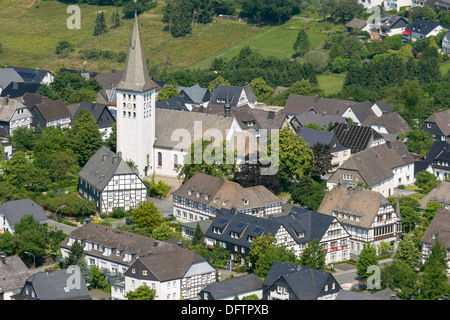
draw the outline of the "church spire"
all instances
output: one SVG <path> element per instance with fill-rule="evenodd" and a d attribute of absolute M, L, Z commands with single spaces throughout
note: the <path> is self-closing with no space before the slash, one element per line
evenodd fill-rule
<path fill-rule="evenodd" d="M 117 89 L 127 90 L 141 92 L 148 91 L 157 88 L 157 84 L 150 79 L 148 72 L 140 30 L 136 11 L 135 13 L 133 27 L 126 60 L 122 82 L 118 85 Z"/>

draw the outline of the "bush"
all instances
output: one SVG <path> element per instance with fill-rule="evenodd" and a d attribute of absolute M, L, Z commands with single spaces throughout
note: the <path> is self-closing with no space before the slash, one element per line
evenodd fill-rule
<path fill-rule="evenodd" d="M 65 40 L 61 41 L 59 41 L 57 46 L 56 47 L 55 53 L 58 55 L 65 55 L 70 53 L 71 52 L 75 51 L 75 48 L 73 44 Z"/>

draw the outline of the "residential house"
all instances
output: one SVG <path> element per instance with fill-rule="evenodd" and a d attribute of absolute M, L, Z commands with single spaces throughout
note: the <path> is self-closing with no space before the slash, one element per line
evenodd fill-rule
<path fill-rule="evenodd" d="M 353 155 L 340 166 L 332 175 L 327 182 L 327 185 L 330 190 L 338 185 L 351 186 L 366 186 L 378 192 L 387 197 L 394 195 L 394 189 L 400 185 L 408 185 L 414 183 L 414 160 L 406 149 L 405 145 L 399 140 L 389 141 L 382 145 L 370 148 Z"/>
<path fill-rule="evenodd" d="M 55 100 L 50 99 L 46 97 L 42 97 L 41 102 L 37 103 L 30 108 L 29 109 L 33 117 L 32 126 L 35 127 L 38 125 L 43 129 L 47 127 L 52 126 L 58 128 L 69 128 L 72 120 L 72 115 L 65 104 L 61 99 Z"/>
<path fill-rule="evenodd" d="M 81 102 L 76 110 L 72 115 L 72 121 L 71 126 L 72 126 L 78 115 L 81 110 L 87 110 L 90 112 L 97 124 L 100 132 L 104 141 L 108 140 L 112 132 L 112 126 L 116 123 L 115 118 L 111 111 L 107 105 L 93 102 L 81 101 Z"/>
<path fill-rule="evenodd" d="M 364 8 L 368 9 L 369 8 L 377 6 L 381 6 L 383 3 L 383 1 L 381 0 L 358 0 L 358 3 L 364 6 Z"/>
<path fill-rule="evenodd" d="M 351 33 L 353 33 L 357 31 L 357 30 L 364 31 L 369 31 L 369 27 L 367 20 L 357 19 L 359 18 L 354 18 L 343 26 L 346 28 L 346 32 Z"/>
<path fill-rule="evenodd" d="M 41 84 L 32 83 L 28 82 L 20 82 L 12 81 L 1 91 L 1 95 L 0 96 L 4 97 L 15 98 L 20 98 L 26 93 L 36 93 L 39 89 L 41 86 Z"/>
<path fill-rule="evenodd" d="M 272 266 L 263 282 L 263 300 L 334 300 L 341 289 L 340 285 L 331 273 L 288 263 L 275 261 Z"/>
<path fill-rule="evenodd" d="M 12 300 L 92 300 L 84 278 L 81 274 L 75 274 L 76 270 L 75 268 L 70 268 L 68 269 L 57 270 L 51 271 L 39 272 L 32 275 L 26 280 L 20 293 L 12 296 Z"/>
<path fill-rule="evenodd" d="M 413 0 L 385 0 L 384 3 L 384 7 L 385 11 L 395 10 L 396 11 L 400 11 L 400 8 L 405 7 L 411 7 Z"/>
<path fill-rule="evenodd" d="M 414 42 L 416 40 L 432 36 L 435 36 L 445 29 L 437 22 L 428 21 L 421 18 L 417 18 L 414 22 L 408 25 L 402 33 L 402 38 L 404 42 L 410 39 Z"/>
<path fill-rule="evenodd" d="M 262 299 L 262 293 L 263 289 L 262 282 L 258 276 L 252 273 L 250 273 L 210 284 L 201 290 L 198 295 L 199 300 L 235 300 L 236 296 L 241 301 L 244 297 L 254 295 L 260 300 Z"/>
<path fill-rule="evenodd" d="M 256 217 L 230 210 L 222 209 L 210 226 L 205 235 L 206 244 L 212 248 L 217 242 L 231 253 L 231 259 L 237 263 L 252 265 L 248 258 L 252 244 L 252 240 L 257 237 L 272 235 L 276 240 L 276 245 L 285 247 L 300 257 L 310 241 L 318 239 L 323 250 L 327 250 L 325 264 L 347 260 L 349 256 L 349 235 L 335 218 L 313 211 L 290 205 L 286 205 L 284 214 L 278 214 L 269 218 Z"/>
<path fill-rule="evenodd" d="M 253 107 L 257 102 L 257 97 L 253 92 L 248 84 L 246 84 L 243 86 L 229 86 L 216 84 L 214 88 L 210 98 L 210 102 L 207 107 L 208 111 L 214 113 L 215 111 L 221 113 L 223 110 L 223 106 L 226 105 L 230 108 L 238 108 L 244 105 L 248 105 L 249 107 Z"/>
<path fill-rule="evenodd" d="M 339 166 L 351 156 L 351 149 L 341 144 L 341 143 L 333 132 L 319 130 L 315 129 L 306 128 L 302 128 L 297 131 L 297 136 L 302 138 L 308 144 L 311 149 L 317 144 L 321 144 L 330 146 L 330 153 L 332 156 L 331 165 L 332 163 L 332 170 L 336 170 Z"/>
<path fill-rule="evenodd" d="M 199 292 L 205 287 L 216 282 L 216 269 L 207 262 L 207 260 L 195 252 L 175 243 L 173 247 L 160 252 L 153 253 L 141 256 L 132 264 L 124 274 L 125 278 L 125 294 L 136 289 L 142 285 L 146 285 L 155 290 L 156 294 L 155 300 L 197 300 Z M 159 246 L 161 242 L 155 241 L 154 246 Z"/>
<path fill-rule="evenodd" d="M 176 190 L 172 193 L 173 197 L 173 203 L 174 217 L 181 222 L 198 221 L 205 219 L 214 219 L 222 208 L 229 209 L 233 209 L 238 212 L 260 217 L 271 215 L 281 212 L 282 208 L 280 199 L 266 188 L 263 185 L 245 188 L 235 182 L 211 176 L 201 172 L 198 172 Z"/>
<path fill-rule="evenodd" d="M 318 212 L 335 217 L 344 227 L 350 235 L 350 253 L 354 256 L 358 256 L 363 248 L 363 245 L 369 243 L 377 247 L 382 242 L 387 242 L 393 245 L 394 251 L 402 234 L 402 219 L 398 212 L 395 211 L 391 203 L 379 192 L 359 187 L 336 186 L 325 195 L 319 208 Z"/>
<path fill-rule="evenodd" d="M 325 130 L 328 130 L 334 126 L 338 124 L 347 122 L 345 117 L 325 114 L 317 114 L 313 112 L 307 112 L 303 113 L 294 115 L 286 116 L 285 119 L 286 124 L 285 125 L 292 129 L 296 132 L 298 132 L 298 130 L 306 125 L 315 124 L 321 127 Z"/>
<path fill-rule="evenodd" d="M 445 209 L 450 209 L 450 182 L 442 181 L 436 186 L 438 187 L 434 188 L 427 194 L 421 199 L 419 201 L 420 207 L 423 211 L 425 209 L 428 203 L 428 202 L 432 201 L 440 203 Z"/>
<path fill-rule="evenodd" d="M 80 196 L 86 198 L 95 202 L 97 210 L 101 213 L 111 213 L 113 208 L 120 207 L 126 210 L 136 207 L 141 201 L 146 201 L 147 193 L 147 187 L 135 172 L 122 157 L 103 146 L 90 158 L 78 174 L 78 188 Z"/>
<path fill-rule="evenodd" d="M 374 128 L 363 126 L 353 125 L 346 123 L 341 123 L 331 130 L 335 133 L 339 141 L 345 146 L 350 148 L 353 154 L 375 146 L 380 145 L 386 142 L 383 136 L 373 129 Z"/>
<path fill-rule="evenodd" d="M 422 5 L 428 6 L 430 8 L 437 11 L 440 10 L 448 11 L 450 7 L 450 1 L 446 0 L 425 0 Z"/>
<path fill-rule="evenodd" d="M 367 99 L 367 101 L 356 103 L 349 106 L 342 115 L 342 117 L 346 118 L 350 118 L 354 124 L 361 125 L 364 120 L 368 117 L 371 116 L 375 116 L 375 114 L 372 109 L 373 105 L 374 104 L 369 101 Z"/>
<path fill-rule="evenodd" d="M 386 288 L 381 290 L 370 293 L 350 290 L 341 290 L 337 295 L 335 300 L 391 300 L 399 300 L 394 292 L 390 288 Z"/>
<path fill-rule="evenodd" d="M 47 223 L 48 219 L 43 208 L 39 205 L 30 199 L 21 199 L 19 200 L 12 200 L 6 202 L 0 206 L 0 233 L 9 232 L 14 234 L 14 228 L 17 223 L 24 217 L 28 215 L 32 215 L 34 220 L 38 221 L 39 223 L 43 224 Z"/>
<path fill-rule="evenodd" d="M 65 68 L 61 68 L 60 70 L 59 68 L 59 72 L 67 72 L 73 74 L 77 74 L 81 76 L 87 80 L 94 78 L 97 74 L 97 72 L 92 71 L 88 71 L 84 69 L 80 70 L 70 69 Z"/>
<path fill-rule="evenodd" d="M 445 53 L 450 54 L 450 30 L 443 35 L 442 40 L 441 48 L 443 53 Z"/>
<path fill-rule="evenodd" d="M 387 140 L 394 140 L 398 138 L 399 133 L 405 134 L 412 130 L 404 118 L 400 116 L 397 112 L 391 112 L 389 113 L 384 113 L 380 116 L 372 115 L 374 116 L 368 116 L 361 124 L 362 126 L 371 127 L 376 131 L 382 135 Z"/>
<path fill-rule="evenodd" d="M 12 82 L 24 82 L 24 81 L 20 75 L 12 68 L 1 68 L 0 71 L 0 93 Z"/>
<path fill-rule="evenodd" d="M 192 239 L 195 233 L 197 226 L 198 225 L 199 225 L 203 235 L 206 234 L 207 231 L 212 223 L 213 220 L 207 219 L 203 219 L 205 220 L 195 221 L 191 222 L 181 223 L 182 233 L 182 237 L 186 239 Z"/>
<path fill-rule="evenodd" d="M 174 97 L 158 101 L 155 104 L 156 108 L 169 109 L 173 110 L 190 111 L 186 105 L 185 104 L 184 98 L 180 96 L 175 96 L 177 97 Z"/>
<path fill-rule="evenodd" d="M 432 173 L 436 176 L 438 180 L 447 180 L 450 176 L 450 150 L 449 146 L 450 144 L 446 143 L 442 143 L 434 142 L 431 149 L 427 155 L 425 160 L 429 165 L 426 170 Z"/>
<path fill-rule="evenodd" d="M 381 100 L 375 102 L 372 107 L 372 111 L 374 112 L 376 116 L 380 117 L 385 113 L 389 113 L 393 112 L 393 109 L 394 105 L 386 100 Z"/>
<path fill-rule="evenodd" d="M 446 209 L 438 209 L 430 224 L 425 233 L 421 241 L 422 243 L 422 263 L 425 263 L 430 255 L 433 247 L 438 239 L 442 246 L 443 245 L 447 252 L 446 256 L 447 260 L 447 270 L 450 270 L 450 210 Z"/>
<path fill-rule="evenodd" d="M 432 134 L 436 141 L 441 141 L 445 142 L 450 143 L 450 109 L 438 112 L 427 118 L 421 126 L 420 129 L 428 132 Z"/>
<path fill-rule="evenodd" d="M 6 137 L 13 134 L 14 130 L 20 127 L 25 127 L 30 128 L 32 122 L 33 116 L 27 108 L 27 107 L 17 100 L 6 97 L 0 97 L 0 137 Z"/>
<path fill-rule="evenodd" d="M 45 84 L 47 85 L 52 83 L 54 79 L 54 75 L 50 71 L 37 68 L 15 67 L 17 66 L 8 66 L 8 68 L 12 68 L 13 69 L 20 75 L 24 82 L 30 82 L 40 84 Z"/>
<path fill-rule="evenodd" d="M 179 93 L 179 95 L 187 109 L 191 111 L 195 109 L 202 109 L 207 108 L 211 98 L 211 94 L 207 88 L 203 88 L 196 84 L 194 86 L 188 87 L 177 86 L 176 88 Z"/>
<path fill-rule="evenodd" d="M 19 294 L 26 280 L 31 276 L 31 272 L 29 270 L 23 262 L 18 255 L 7 256 L 2 252 L 0 252 L 0 278 L 1 276 L 0 285 L 0 300 L 11 300 L 12 295 Z"/>
<path fill-rule="evenodd" d="M 282 111 L 283 112 L 289 115 L 294 115 L 308 112 L 312 112 L 318 114 L 322 114 L 338 116 L 342 116 L 349 106 L 358 103 L 353 100 L 345 100 L 326 98 L 321 97 L 317 96 L 312 96 L 298 95 L 290 94 L 288 98 Z"/>
<path fill-rule="evenodd" d="M 16 149 L 12 147 L 12 145 L 11 141 L 5 138 L 4 138 L 2 139 L 1 140 L 1 146 L 4 156 L 3 160 L 7 160 L 11 158 L 16 150 Z M 0 136 L 1 138 L 1 133 Z"/>

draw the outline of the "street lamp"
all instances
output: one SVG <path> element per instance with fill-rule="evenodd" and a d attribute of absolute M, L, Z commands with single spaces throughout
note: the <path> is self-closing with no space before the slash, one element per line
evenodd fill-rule
<path fill-rule="evenodd" d="M 26 252 L 23 253 L 29 254 L 33 256 L 33 262 L 34 260 L 33 266 L 34 264 L 34 270 L 36 268 L 35 259 L 35 258 L 34 254 L 31 253 L 26 251 Z"/>
<path fill-rule="evenodd" d="M 57 218 L 57 213 L 59 209 L 66 207 L 66 205 L 64 205 L 56 209 L 55 214 L 55 222 Z"/>

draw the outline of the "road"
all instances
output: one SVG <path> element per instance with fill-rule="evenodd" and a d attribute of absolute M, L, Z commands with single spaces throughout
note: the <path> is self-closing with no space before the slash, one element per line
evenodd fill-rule
<path fill-rule="evenodd" d="M 332 273 L 335 278 L 341 286 L 344 284 L 358 284 L 359 280 L 361 280 L 361 279 L 356 273 L 356 266 L 346 263 L 342 263 L 344 264 L 339 264 L 334 267 L 335 271 Z M 392 263 L 392 259 L 388 259 L 380 260 L 378 265 L 382 268 L 384 264 L 388 264 Z"/>

